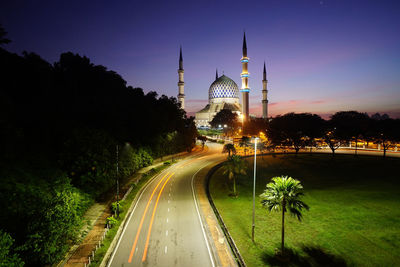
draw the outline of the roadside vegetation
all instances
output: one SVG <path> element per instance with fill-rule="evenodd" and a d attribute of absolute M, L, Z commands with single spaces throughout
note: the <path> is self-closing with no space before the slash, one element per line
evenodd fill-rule
<path fill-rule="evenodd" d="M 232 197 L 232 183 L 224 173 L 224 168 L 218 169 L 211 179 L 209 188 L 215 204 L 248 266 L 286 266 L 290 264 L 301 266 L 345 266 L 349 265 L 364 266 L 397 266 L 400 262 L 400 237 L 398 229 L 400 229 L 400 182 L 398 178 L 398 166 L 400 166 L 400 159 L 375 157 L 344 155 L 331 156 L 322 154 L 299 154 L 296 158 L 295 154 L 263 156 L 257 159 L 256 208 L 255 244 L 251 242 L 253 158 L 246 159 L 249 168 L 247 174 L 237 176 L 236 181 L 238 196 Z M 280 254 L 282 241 L 282 212 L 268 212 L 262 205 L 263 198 L 259 197 L 266 188 L 266 184 L 271 182 L 272 177 L 287 175 L 295 178 L 302 183 L 304 195 L 301 200 L 310 207 L 309 211 L 302 212 L 302 222 L 291 216 L 285 216 L 285 252 L 283 259 Z"/>
<path fill-rule="evenodd" d="M 0 215 L 0 229 L 5 241 L 0 243 L 0 251 L 6 253 L 3 258 L 21 258 L 15 265 L 40 266 L 49 266 L 63 258 L 69 247 L 77 242 L 82 224 L 82 215 L 93 202 L 104 198 L 115 191 L 117 178 L 122 183 L 141 168 L 150 165 L 155 158 L 184 151 L 190 151 L 194 146 L 197 132 L 192 118 L 188 118 L 175 99 L 152 92 L 144 93 L 142 89 L 129 87 L 121 76 L 103 66 L 93 64 L 89 58 L 70 52 L 61 54 L 58 62 L 50 63 L 34 53 L 24 52 L 20 56 L 0 47 L 0 70 L 2 74 L 0 84 L 0 204 L 2 208 Z M 6 39 L 6 32 L 0 25 L 0 43 L 2 47 L 11 40 Z M 0 261 L 0 265 L 13 266 L 5 262 Z M 117 174 L 117 153 L 119 170 Z"/>

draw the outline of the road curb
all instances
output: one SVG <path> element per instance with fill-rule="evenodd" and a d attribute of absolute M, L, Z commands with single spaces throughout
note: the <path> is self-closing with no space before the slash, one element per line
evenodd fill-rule
<path fill-rule="evenodd" d="M 224 233 L 226 239 L 233 253 L 238 266 L 245 267 L 247 267 L 246 266 L 245 262 L 240 253 L 233 239 L 230 234 L 228 229 L 225 224 L 221 216 L 212 199 L 211 195 L 209 191 L 209 182 L 212 175 L 223 165 L 225 161 L 220 163 L 219 163 L 211 168 L 206 175 L 205 180 L 205 187 L 208 200 L 212 208 L 220 226 Z"/>

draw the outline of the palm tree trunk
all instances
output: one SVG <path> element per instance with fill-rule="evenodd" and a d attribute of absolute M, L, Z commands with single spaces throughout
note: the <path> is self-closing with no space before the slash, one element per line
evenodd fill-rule
<path fill-rule="evenodd" d="M 284 253 L 284 226 L 285 210 L 286 203 L 285 199 L 283 199 L 282 204 L 282 235 L 281 252 L 283 256 Z"/>
<path fill-rule="evenodd" d="M 236 184 L 235 177 L 233 177 L 233 184 L 234 194 L 236 197 Z"/>

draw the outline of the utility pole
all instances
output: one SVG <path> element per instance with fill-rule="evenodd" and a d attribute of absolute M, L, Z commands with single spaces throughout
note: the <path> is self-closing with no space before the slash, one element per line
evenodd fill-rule
<path fill-rule="evenodd" d="M 117 170 L 116 179 L 116 184 L 117 188 L 116 193 L 116 198 L 117 206 L 116 213 L 116 217 L 119 218 L 119 153 L 119 146 L 117 143 L 116 148 L 116 172 Z"/>

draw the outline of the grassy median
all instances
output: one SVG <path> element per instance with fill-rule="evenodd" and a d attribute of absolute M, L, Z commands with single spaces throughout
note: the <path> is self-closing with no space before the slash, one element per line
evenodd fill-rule
<path fill-rule="evenodd" d="M 261 206 L 259 196 L 273 176 L 288 175 L 301 181 L 304 187 L 305 195 L 303 199 L 310 207 L 310 211 L 305 211 L 303 221 L 300 222 L 290 216 L 286 216 L 285 229 L 285 245 L 290 249 L 295 262 L 301 265 L 324 261 L 335 261 L 349 265 L 366 266 L 400 266 L 400 159 L 345 155 L 315 155 L 283 155 L 259 157 L 257 161 L 256 208 L 256 227 L 255 244 L 251 239 L 253 168 L 253 159 L 248 157 L 248 174 L 237 179 L 239 198 L 229 196 L 232 186 L 220 168 L 212 177 L 210 183 L 211 195 L 242 255 L 248 266 L 264 266 L 270 264 L 281 241 L 281 213 L 270 213 Z"/>

